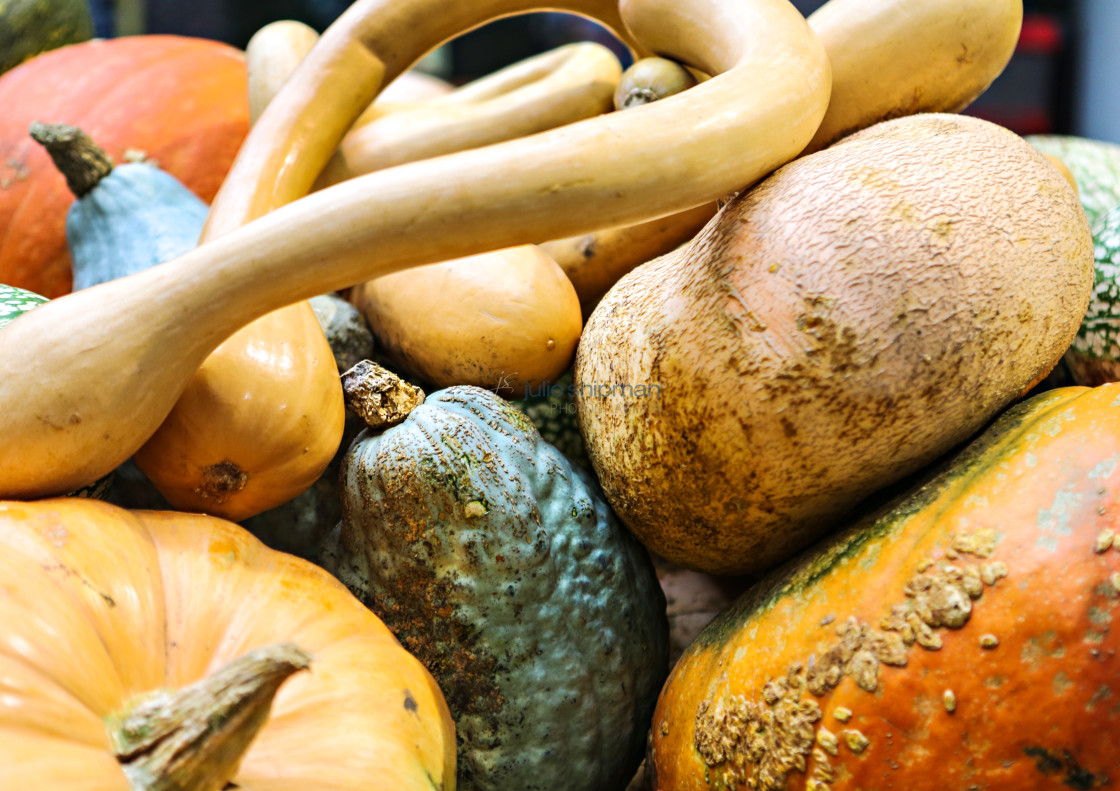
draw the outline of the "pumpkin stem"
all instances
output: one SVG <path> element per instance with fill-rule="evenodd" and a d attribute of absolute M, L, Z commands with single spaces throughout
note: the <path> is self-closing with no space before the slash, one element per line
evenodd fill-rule
<path fill-rule="evenodd" d="M 342 387 L 346 407 L 357 415 L 372 429 L 384 429 L 403 422 L 413 409 L 423 403 L 425 395 L 421 389 L 403 380 L 392 372 L 369 360 L 363 360 L 342 374 Z"/>
<path fill-rule="evenodd" d="M 283 643 L 258 649 L 230 663 L 199 682 L 175 691 L 162 691 L 144 696 L 107 721 L 112 746 L 134 791 L 220 791 L 235 774 L 243 754 L 268 716 L 273 699 L 280 685 L 295 672 L 308 668 L 311 656 L 295 645 Z"/>
<path fill-rule="evenodd" d="M 113 170 L 113 164 L 106 152 L 95 143 L 91 137 L 78 127 L 61 124 L 48 124 L 36 121 L 31 124 L 30 131 L 31 137 L 46 148 L 58 170 L 63 174 L 72 193 L 78 198 L 82 198 Z"/>

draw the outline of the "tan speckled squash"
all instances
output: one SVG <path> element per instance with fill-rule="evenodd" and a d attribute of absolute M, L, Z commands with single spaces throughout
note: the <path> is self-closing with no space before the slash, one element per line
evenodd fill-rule
<path fill-rule="evenodd" d="M 1053 367 L 1077 331 L 1093 285 L 1093 250 L 1088 224 L 1071 186 L 1045 158 L 1017 136 L 994 124 L 966 116 L 931 114 L 886 121 L 787 166 L 726 206 L 688 247 L 635 269 L 611 291 L 589 319 L 580 342 L 576 368 L 578 412 L 589 455 L 615 511 L 654 552 L 685 566 L 718 573 L 758 573 L 791 556 L 871 492 L 907 475 L 970 436 Z"/>

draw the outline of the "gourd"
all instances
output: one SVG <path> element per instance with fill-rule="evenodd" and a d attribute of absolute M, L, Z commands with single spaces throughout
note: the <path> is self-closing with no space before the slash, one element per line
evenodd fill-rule
<path fill-rule="evenodd" d="M 9 0 L 0 9 L 0 74 L 41 53 L 67 45 L 86 41 L 93 37 L 94 31 L 93 21 L 87 0 Z"/>
<path fill-rule="evenodd" d="M 1076 182 L 1081 202 L 1092 227 L 1105 214 L 1120 204 L 1120 144 L 1069 135 L 1029 135 L 1024 138 L 1033 146 L 1044 153 L 1055 157 L 1068 168 Z"/>
<path fill-rule="evenodd" d="M 1080 327 L 1063 359 L 1075 384 L 1093 386 L 1109 382 L 1120 381 L 1120 202 L 1115 207 L 1099 216 L 1092 227 L 1094 245 L 1095 273 L 1092 297 Z"/>
<path fill-rule="evenodd" d="M 74 291 L 155 266 L 190 250 L 197 244 L 209 207 L 176 179 L 153 163 L 127 162 L 115 166 L 104 150 L 83 131 L 70 125 L 35 123 L 31 127 L 31 136 L 47 149 L 75 198 L 66 214 L 66 239 L 70 252 Z"/>
<path fill-rule="evenodd" d="M 24 289 L 0 284 L 0 326 L 6 325 L 17 317 L 38 306 L 48 301 L 47 298 Z"/>
<path fill-rule="evenodd" d="M 832 72 L 832 89 L 826 114 L 804 154 L 819 150 L 843 135 L 891 118 L 924 112 L 957 112 L 982 93 L 1003 70 L 1013 54 L 1022 25 L 1022 0 L 954 0 L 948 3 L 899 3 L 894 0 L 828 0 L 807 19 L 828 53 Z M 542 246 L 566 272 L 578 291 L 585 319 L 601 296 L 625 273 L 659 255 L 666 254 L 695 235 L 716 212 L 716 203 L 635 227 L 605 227 L 586 234 L 554 240 Z"/>
<path fill-rule="evenodd" d="M 758 582 L 696 639 L 678 662 L 659 699 L 651 733 L 650 757 L 659 790 L 746 787 L 759 789 L 820 788 L 836 791 L 891 787 L 922 791 L 970 788 L 1046 789 L 1109 787 L 1120 769 L 1115 686 L 1120 669 L 1120 631 L 1110 626 L 1120 614 L 1120 545 L 1116 540 L 1120 502 L 1120 386 L 1052 390 L 1010 409 L 970 445 L 899 496 L 851 521 L 844 529 Z"/>
<path fill-rule="evenodd" d="M 306 491 L 285 503 L 244 520 L 241 524 L 270 547 L 312 560 L 316 559 L 322 540 L 341 520 L 343 492 L 339 474 L 342 461 L 351 443 L 365 426 L 359 416 L 347 411 L 342 441 L 337 452 L 322 474 Z M 340 375 L 375 354 L 375 343 L 367 323 L 354 306 L 336 294 L 325 294 L 311 298 L 310 303 L 332 349 L 337 369 Z"/>
<path fill-rule="evenodd" d="M 680 565 L 712 573 L 757 574 L 792 556 L 870 493 L 904 477 L 962 442 L 1049 372 L 1073 339 L 1088 301 L 1093 277 L 1091 235 L 1073 189 L 1047 160 L 1019 137 L 994 124 L 959 114 L 923 114 L 882 122 L 813 155 L 798 159 L 730 202 L 690 245 L 633 270 L 609 292 L 586 323 L 576 363 L 577 406 L 588 453 L 613 509 L 652 551 Z"/>
<path fill-rule="evenodd" d="M 112 470 L 144 443 L 167 414 L 207 355 L 238 327 L 280 306 L 403 268 L 582 232 L 601 224 L 634 223 L 703 203 L 755 180 L 795 154 L 811 136 L 827 103 L 828 62 L 801 16 L 786 0 L 734 0 L 732 22 L 714 28 L 699 21 L 724 16 L 726 0 L 667 4 L 661 0 L 630 0 L 625 7 L 626 26 L 648 49 L 662 50 L 715 76 L 692 90 L 624 113 L 610 113 L 514 141 L 378 171 L 307 196 L 158 267 L 53 300 L 0 330 L 0 496 L 25 498 L 72 490 Z M 313 119 L 343 135 L 348 121 L 325 112 L 343 93 L 320 89 L 336 79 L 375 92 L 385 77 L 400 72 L 447 31 L 470 26 L 468 20 L 511 10 L 474 4 L 454 5 L 454 13 L 422 14 L 426 27 L 416 30 L 416 4 L 382 6 L 378 0 L 359 0 L 330 27 L 250 131 L 266 143 L 269 157 L 249 143 L 233 169 L 244 175 L 297 143 L 305 126 L 288 123 L 287 115 Z M 614 4 L 605 2 L 575 9 L 621 26 Z M 715 151 L 741 151 L 720 169 L 702 167 Z M 679 118 L 711 118 L 682 142 Z M 283 175 L 302 173 L 307 185 L 315 177 L 302 157 Z M 322 161 L 336 147 L 314 134 Z M 682 30 L 706 30 L 706 35 L 679 36 Z M 364 102 L 346 100 L 356 115 Z M 81 347 L 58 339 L 82 337 Z M 753 141 L 749 153 L 740 150 L 744 139 Z M 293 99 L 313 96 L 311 106 Z"/>
<path fill-rule="evenodd" d="M 384 625 L 321 568 L 267 548 L 236 525 L 211 517 L 173 512 L 129 511 L 96 501 L 70 498 L 26 503 L 0 502 L 0 645 L 0 788 L 193 789 L 211 791 L 233 787 L 278 791 L 285 788 L 410 789 L 455 788 L 454 736 L 445 701 L 429 673 L 399 645 Z M 310 662 L 310 671 L 284 679 Z"/>
<path fill-rule="evenodd" d="M 54 298 L 71 290 L 71 276 L 64 224 L 72 196 L 44 150 L 27 136 L 31 122 L 43 120 L 77 126 L 91 135 L 117 163 L 126 160 L 126 151 L 141 152 L 206 202 L 212 200 L 248 128 L 245 61 L 242 52 L 219 42 L 178 36 L 144 35 L 85 42 L 46 52 L 0 76 L 0 148 L 5 154 L 0 159 L 0 281 Z"/>
<path fill-rule="evenodd" d="M 304 300 L 267 313 L 222 342 L 198 368 L 168 416 L 133 456 L 136 465 L 175 508 L 204 512 L 240 521 L 285 503 L 309 489 L 326 470 L 342 439 L 345 415 L 333 354 L 310 305 Z M 219 190 L 215 206 L 206 216 L 198 236 L 202 243 L 298 196 L 298 192 L 275 196 L 272 205 L 262 199 L 248 214 L 236 215 L 237 207 L 221 200 L 221 195 L 267 192 L 278 174 L 266 168 L 256 173 L 232 173 Z M 249 64 L 248 89 L 258 104 L 266 101 L 268 91 L 277 87 L 272 74 L 283 66 L 263 59 L 256 51 Z M 276 54 L 276 59 L 299 62 L 306 40 Z M 295 167 L 300 155 L 297 148 L 277 168 Z M 247 144 L 238 157 L 252 156 L 252 146 Z M 263 43 L 278 41 L 274 27 Z"/>
<path fill-rule="evenodd" d="M 385 356 L 399 368 L 438 386 L 467 383 L 491 389 L 511 380 L 528 387 L 555 380 L 570 366 L 583 322 L 576 291 L 552 258 L 530 245 L 383 276 L 355 287 L 350 296 L 370 323 Z M 351 130 L 316 182 L 322 186 L 383 167 L 534 133 L 609 111 L 621 68 L 615 55 L 602 45 L 587 42 L 562 47 L 514 65 L 418 107 L 386 115 Z M 417 317 L 439 315 L 439 321 L 417 321 Z"/>
<path fill-rule="evenodd" d="M 1033 146 L 1066 166 L 1077 186 L 1081 203 L 1093 232 L 1096 267 L 1093 296 L 1077 335 L 1063 359 L 1074 384 L 1092 386 L 1120 379 L 1120 314 L 1117 309 L 1120 304 L 1120 274 L 1116 259 L 1120 246 L 1120 145 L 1073 136 L 1041 135 L 1025 138 Z"/>
<path fill-rule="evenodd" d="M 664 601 L 648 554 L 613 517 L 593 481 L 542 439 L 526 418 L 491 391 L 463 385 L 431 393 L 396 426 L 360 433 L 343 461 L 343 520 L 325 545 L 320 561 L 351 589 L 434 674 L 448 701 L 457 728 L 460 789 L 621 789 L 639 764 L 652 706 L 667 671 L 667 626 Z"/>

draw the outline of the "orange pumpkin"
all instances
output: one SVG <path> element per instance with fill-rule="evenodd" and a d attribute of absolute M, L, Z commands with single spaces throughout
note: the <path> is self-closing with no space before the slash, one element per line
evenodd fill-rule
<path fill-rule="evenodd" d="M 177 36 L 147 35 L 85 42 L 44 53 L 0 76 L 0 240 L 0 281 L 53 297 L 69 292 L 71 275 L 64 231 L 66 210 L 74 198 L 44 150 L 31 139 L 27 130 L 33 121 L 65 123 L 83 128 L 118 162 L 131 150 L 142 152 L 208 202 L 214 197 L 248 129 L 249 117 L 244 53 L 221 42 Z"/>
<path fill-rule="evenodd" d="M 382 623 L 327 573 L 307 562 L 267 548 L 240 527 L 220 519 L 173 512 L 132 512 L 93 500 L 68 498 L 27 503 L 0 502 L 0 789 L 127 791 L 137 787 L 209 791 L 237 787 L 259 791 L 399 791 L 449 791 L 455 787 L 455 733 L 444 699 L 427 670 L 401 647 Z M 267 719 L 243 756 L 205 753 L 207 740 L 240 743 L 261 703 L 256 687 L 272 687 L 302 665 L 298 651 L 283 674 L 267 666 L 242 676 L 251 707 L 226 695 L 224 706 L 201 708 L 201 720 L 211 733 L 179 751 L 196 773 L 174 785 L 130 786 L 129 777 L 148 770 L 141 761 L 159 759 L 159 749 L 146 756 L 119 749 L 129 735 L 143 738 L 147 727 L 120 727 L 164 699 L 149 693 L 192 685 L 240 656 L 289 641 L 310 655 L 310 671 L 293 675 L 280 686 Z M 212 776 L 224 758 L 233 775 Z"/>
<path fill-rule="evenodd" d="M 1022 789 L 1113 788 L 1120 780 L 1120 426 L 1120 385 L 1053 390 L 1015 407 L 929 481 L 763 580 L 707 628 L 683 655 L 664 688 L 653 719 L 650 748 L 659 791 L 738 788 L 800 791 Z"/>

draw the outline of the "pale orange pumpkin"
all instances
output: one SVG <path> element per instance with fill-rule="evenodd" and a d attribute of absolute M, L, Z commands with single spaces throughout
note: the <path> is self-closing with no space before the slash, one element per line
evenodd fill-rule
<path fill-rule="evenodd" d="M 93 500 L 64 498 L 28 503 L 0 502 L 0 789 L 37 788 L 46 791 L 126 791 L 137 787 L 199 791 L 236 787 L 255 791 L 448 790 L 455 788 L 455 733 L 443 696 L 424 667 L 405 651 L 381 622 L 326 572 L 305 561 L 268 549 L 240 527 L 216 518 L 172 512 L 133 512 Z M 238 716 L 267 717 L 245 755 L 203 757 L 200 777 L 180 777 L 177 784 L 131 785 L 110 741 L 121 737 L 114 725 L 150 692 L 183 688 L 255 649 L 291 641 L 310 655 L 310 671 L 282 678 L 302 665 L 298 659 L 281 673 L 248 675 L 266 689 L 258 693 L 251 683 L 248 708 L 240 701 L 202 717 L 208 736 L 228 744 L 246 741 Z M 204 738 L 186 745 L 182 757 L 199 757 Z M 283 681 L 267 715 L 267 692 Z M 282 648 L 272 653 L 288 657 L 294 649 Z M 228 763 L 226 777 L 212 770 Z"/>

